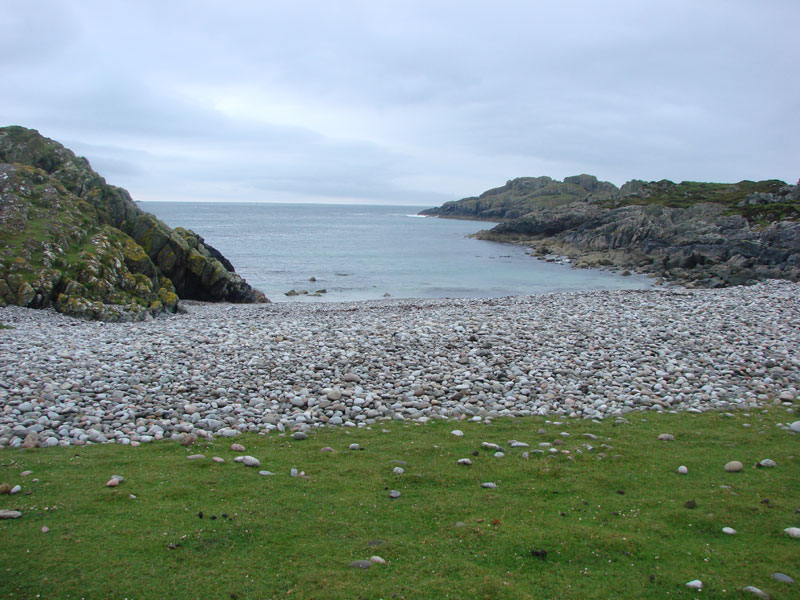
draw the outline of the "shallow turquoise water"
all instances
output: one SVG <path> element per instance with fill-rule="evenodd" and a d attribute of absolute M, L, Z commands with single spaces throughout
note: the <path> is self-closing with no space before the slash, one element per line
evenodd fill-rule
<path fill-rule="evenodd" d="M 377 299 L 388 293 L 392 298 L 437 297 L 492 297 L 533 294 L 556 291 L 577 291 L 603 289 L 638 289 L 651 286 L 649 280 L 639 276 L 625 277 L 598 270 L 575 269 L 534 259 L 521 247 L 470 239 L 465 236 L 493 225 L 468 221 L 416 217 L 416 207 L 336 205 L 232 203 L 176 203 L 142 202 L 140 208 L 156 215 L 171 227 L 182 226 L 198 233 L 227 257 L 240 274 L 274 301 L 331 301 Z M 327 293 L 320 298 L 298 297 L 288 298 L 283 294 L 291 289 L 313 291 L 326 288 Z"/>

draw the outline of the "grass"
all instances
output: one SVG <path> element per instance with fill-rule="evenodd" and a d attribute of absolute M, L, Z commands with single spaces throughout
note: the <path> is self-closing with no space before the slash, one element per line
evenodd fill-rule
<path fill-rule="evenodd" d="M 198 443 L 188 449 L 173 441 L 133 447 L 109 445 L 0 451 L 0 480 L 23 485 L 23 494 L 0 497 L 0 507 L 23 510 L 22 519 L 0 522 L 0 598 L 316 598 L 695 598 L 684 583 L 696 578 L 703 580 L 702 598 L 750 598 L 739 589 L 750 584 L 769 591 L 774 600 L 796 597 L 797 588 L 771 579 L 776 570 L 800 580 L 799 541 L 784 535 L 783 528 L 800 525 L 800 438 L 775 426 L 796 419 L 784 406 L 733 415 L 631 413 L 626 424 L 567 421 L 559 425 L 537 418 L 497 420 L 491 424 L 439 422 L 418 425 L 393 421 L 366 429 L 324 429 L 299 442 L 278 434 L 238 438 L 275 476 L 267 477 L 234 462 L 229 439 Z M 507 444 L 512 438 L 532 444 L 564 440 L 557 455 L 532 454 L 528 461 Z M 364 570 L 348 567 L 349 562 L 379 554 L 389 563 Z M 480 446 L 483 440 L 506 446 L 507 456 L 498 459 Z M 737 459 L 746 465 L 742 473 L 725 473 L 723 465 Z M 777 461 L 777 469 L 757 469 L 752 466 L 765 457 Z M 103 485 L 113 473 L 127 478 L 117 489 Z M 308 478 L 289 478 L 291 467 L 306 471 Z M 661 432 L 673 433 L 675 442 L 655 441 Z M 201 451 L 208 459 L 188 462 L 186 456 Z M 405 474 L 393 474 L 397 459 L 405 462 Z M 471 468 L 455 464 L 462 456 L 474 460 Z M 389 489 L 401 490 L 402 498 L 389 500 Z M 449 434 L 456 426 L 466 433 L 461 439 Z M 737 529 L 737 536 L 722 534 L 725 525 Z M 212 454 L 226 458 L 225 465 L 210 461 Z M 688 476 L 675 473 L 680 464 L 688 466 Z M 484 481 L 495 481 L 497 489 L 480 488 Z M 319 452 L 324 445 L 334 447 L 335 453 Z M 364 450 L 347 449 L 354 442 Z"/>

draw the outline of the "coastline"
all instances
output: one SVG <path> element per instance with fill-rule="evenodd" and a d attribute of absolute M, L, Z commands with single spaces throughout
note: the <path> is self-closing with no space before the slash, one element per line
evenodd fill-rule
<path fill-rule="evenodd" d="M 39 446 L 113 442 L 136 445 L 163 438 L 235 436 L 242 432 L 301 430 L 327 425 L 366 426 L 389 420 L 469 419 L 486 422 L 503 417 L 547 414 L 558 418 L 621 419 L 636 411 L 691 411 L 751 409 L 769 402 L 796 402 L 800 387 L 800 284 L 773 280 L 750 286 L 708 290 L 680 288 L 562 293 L 487 299 L 392 300 L 313 304 L 242 305 L 190 303 L 187 314 L 134 323 L 86 322 L 45 310 L 1 307 L 0 322 L 13 328 L 0 330 L 0 447 L 20 447 L 26 438 Z"/>

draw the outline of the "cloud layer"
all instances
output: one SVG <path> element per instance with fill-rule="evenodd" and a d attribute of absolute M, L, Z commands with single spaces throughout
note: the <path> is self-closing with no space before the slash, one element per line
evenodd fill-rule
<path fill-rule="evenodd" d="M 730 181 L 771 178 L 795 181 L 800 175 L 800 88 L 796 25 L 800 20 L 800 4 L 793 0 L 709 0 L 484 2 L 472 1 L 227 2 L 7 1 L 0 22 L 0 63 L 5 87 L 0 99 L 0 123 L 30 126 L 86 155 L 101 174 L 142 200 L 331 201 L 432 205 L 478 193 L 518 176 L 592 174 L 620 185 L 631 178 Z"/>

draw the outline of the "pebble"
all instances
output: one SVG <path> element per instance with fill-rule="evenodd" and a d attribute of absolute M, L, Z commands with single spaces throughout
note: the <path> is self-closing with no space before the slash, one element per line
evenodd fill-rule
<path fill-rule="evenodd" d="M 355 443 L 349 445 L 349 449 L 355 451 L 360 450 L 361 448 L 359 444 Z"/>
<path fill-rule="evenodd" d="M 470 458 L 462 458 L 457 460 L 457 464 L 465 466 L 470 466 L 473 464 Z"/>
<path fill-rule="evenodd" d="M 298 475 L 298 469 L 296 468 L 291 468 L 290 471 L 290 477 L 297 477 Z"/>
<path fill-rule="evenodd" d="M 776 462 L 774 460 L 770 459 L 762 459 L 758 464 L 760 467 L 765 468 L 773 468 L 777 466 Z"/>
<path fill-rule="evenodd" d="M 740 472 L 743 468 L 743 464 L 739 461 L 731 461 L 725 464 L 724 469 L 727 472 Z"/>
<path fill-rule="evenodd" d="M 528 448 L 529 444 L 522 442 L 514 440 L 511 440 L 509 444 L 513 448 Z"/>
<path fill-rule="evenodd" d="M 291 437 L 295 440 L 305 440 L 309 437 L 308 436 L 307 434 L 301 431 L 298 431 L 293 433 Z"/>
<path fill-rule="evenodd" d="M 9 493 L 10 495 L 14 495 L 20 493 L 22 489 L 20 485 L 16 485 L 11 488 Z"/>
<path fill-rule="evenodd" d="M 796 527 L 788 527 L 790 528 L 785 528 L 783 531 L 790 537 L 800 539 L 800 528 Z"/>
<path fill-rule="evenodd" d="M 738 532 L 736 530 L 730 527 L 722 527 L 722 532 L 728 535 L 734 535 Z"/>
<path fill-rule="evenodd" d="M 483 482 L 485 483 L 481 483 L 481 487 L 486 488 L 492 489 L 497 488 L 497 485 L 493 482 Z"/>
<path fill-rule="evenodd" d="M 372 556 L 371 556 L 369 560 L 374 563 L 377 564 L 386 564 L 386 560 L 381 557 L 376 555 Z"/>
<path fill-rule="evenodd" d="M 742 588 L 742 591 L 750 594 L 754 596 L 763 600 L 770 600 L 770 595 L 766 592 L 754 586 L 746 586 Z"/>
<path fill-rule="evenodd" d="M 188 460 L 200 460 L 205 459 L 205 455 L 201 454 L 193 454 L 193 455 L 186 456 Z"/>
<path fill-rule="evenodd" d="M 30 470 L 26 470 L 21 473 L 20 474 L 21 477 L 26 477 L 34 473 Z"/>
<path fill-rule="evenodd" d="M 795 580 L 791 577 L 783 573 L 779 572 L 772 573 L 772 578 L 780 582 L 790 584 L 794 584 Z"/>
<path fill-rule="evenodd" d="M 220 464 L 225 462 L 225 459 L 217 456 L 215 456 L 211 459 L 216 463 L 220 463 Z"/>
<path fill-rule="evenodd" d="M 396 499 L 400 497 L 402 493 L 396 490 L 391 490 L 389 493 L 389 498 L 394 499 Z"/>
<path fill-rule="evenodd" d="M 23 514 L 19 511 L 4 509 L 0 509 L 0 519 L 13 519 L 20 518 Z"/>
<path fill-rule="evenodd" d="M 230 449 L 235 452 L 242 452 L 246 451 L 245 446 L 239 443 L 235 443 L 231 444 Z"/>
<path fill-rule="evenodd" d="M 504 452 L 497 451 L 499 452 L 496 452 L 492 455 L 496 458 L 502 458 L 506 455 L 505 454 Z"/>
<path fill-rule="evenodd" d="M 120 482 L 119 480 L 113 477 L 107 481 L 106 486 L 109 487 L 115 487 L 119 486 Z"/>
<path fill-rule="evenodd" d="M 800 343 L 800 283 L 768 281 L 749 286 L 699 290 L 676 287 L 647 290 L 598 291 L 484 299 L 421 299 L 255 305 L 191 304 L 184 315 L 132 324 L 80 322 L 55 312 L 10 306 L 0 307 L 0 322 L 11 326 L 0 338 L 0 448 L 19 447 L 28 441 L 40 445 L 118 443 L 134 446 L 176 436 L 196 436 L 198 440 L 251 433 L 290 432 L 299 426 L 308 436 L 316 428 L 337 423 L 345 427 L 384 427 L 390 421 L 422 423 L 440 418 L 488 423 L 505 416 L 541 416 L 555 423 L 625 419 L 636 413 L 678 411 L 751 411 L 782 395 L 797 397 L 800 369 L 794 356 Z M 658 353 L 651 352 L 653 339 L 661 340 Z M 69 348 L 69 358 L 51 360 Z M 800 420 L 787 428 L 800 432 Z M 603 340 L 602 352 L 597 351 L 595 340 Z M 480 344 L 464 344 L 473 335 Z"/>
<path fill-rule="evenodd" d="M 393 469 L 393 473 L 398 475 L 402 475 L 404 473 L 404 469 L 401 467 L 394 467 Z"/>
<path fill-rule="evenodd" d="M 464 435 L 463 431 L 459 430 L 460 429 L 456 429 L 451 431 L 451 435 L 458 437 L 463 437 Z"/>
<path fill-rule="evenodd" d="M 369 569 L 373 563 L 368 560 L 357 560 L 350 563 L 349 566 L 353 568 L 365 569 Z"/>
<path fill-rule="evenodd" d="M 674 441 L 674 435 L 666 433 L 662 433 L 661 435 L 660 433 L 657 439 L 660 441 Z"/>
<path fill-rule="evenodd" d="M 260 472 L 259 470 L 259 475 L 264 476 L 270 476 L 274 475 L 274 473 L 267 470 L 261 470 Z"/>
<path fill-rule="evenodd" d="M 691 589 L 700 590 L 702 589 L 702 581 L 696 579 L 688 582 L 685 585 Z"/>
<path fill-rule="evenodd" d="M 677 468 L 677 472 L 680 474 L 684 475 L 688 474 L 688 469 L 686 466 L 682 465 Z"/>
<path fill-rule="evenodd" d="M 320 449 L 321 452 L 330 453 L 334 452 L 334 449 L 331 447 L 324 447 Z"/>
<path fill-rule="evenodd" d="M 494 443 L 486 442 L 482 442 L 481 446 L 485 449 L 490 450 L 499 450 L 500 446 Z"/>
<path fill-rule="evenodd" d="M 256 467 L 260 466 L 260 462 L 257 458 L 247 455 L 243 456 L 241 461 L 245 466 L 252 467 Z"/>
<path fill-rule="evenodd" d="M 4 482 L 4 483 L 0 484 L 0 494 L 10 494 L 12 487 L 10 484 Z"/>
<path fill-rule="evenodd" d="M 43 526 L 41 529 L 41 532 L 44 533 L 48 533 L 50 530 L 47 526 Z"/>

